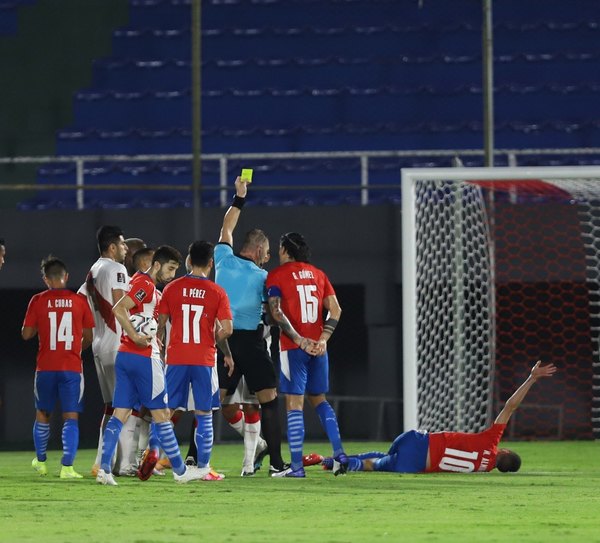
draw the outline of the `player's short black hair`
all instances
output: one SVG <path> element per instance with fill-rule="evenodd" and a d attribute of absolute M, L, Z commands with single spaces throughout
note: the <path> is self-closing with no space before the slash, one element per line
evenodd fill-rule
<path fill-rule="evenodd" d="M 294 232 L 283 234 L 280 239 L 280 244 L 295 261 L 310 263 L 311 251 L 304 238 L 301 234 Z"/>
<path fill-rule="evenodd" d="M 521 460 L 520 456 L 516 453 L 512 451 L 508 450 L 504 450 L 499 452 L 496 460 L 496 468 L 501 472 L 517 472 L 520 468 L 521 464 Z"/>
<path fill-rule="evenodd" d="M 208 241 L 196 241 L 190 244 L 188 251 L 192 266 L 201 267 L 206 267 L 209 263 L 210 259 L 213 258 L 214 252 L 214 244 Z"/>
<path fill-rule="evenodd" d="M 103 253 L 108 250 L 109 246 L 114 243 L 118 243 L 120 238 L 123 234 L 122 230 L 118 226 L 104 225 L 98 229 L 96 236 L 98 245 L 99 252 Z"/>
<path fill-rule="evenodd" d="M 5 240 L 4 238 L 0 238 L 0 244 L 1 246 L 5 246 Z"/>
<path fill-rule="evenodd" d="M 132 265 L 135 270 L 139 270 L 140 261 L 144 258 L 151 256 L 155 250 L 149 247 L 143 247 L 135 252 L 132 257 Z"/>
<path fill-rule="evenodd" d="M 43 276 L 49 279 L 56 279 L 62 277 L 68 271 L 66 265 L 63 261 L 56 257 L 50 255 L 41 261 L 41 271 Z"/>
<path fill-rule="evenodd" d="M 154 253 L 152 260 L 152 263 L 158 262 L 163 265 L 171 261 L 178 262 L 176 263 L 181 264 L 182 258 L 180 252 L 176 249 L 172 247 L 167 245 L 159 246 Z"/>
<path fill-rule="evenodd" d="M 242 250 L 249 249 L 253 249 L 267 242 L 268 242 L 268 238 L 264 231 L 260 229 L 253 229 L 246 233 L 242 246 Z"/>

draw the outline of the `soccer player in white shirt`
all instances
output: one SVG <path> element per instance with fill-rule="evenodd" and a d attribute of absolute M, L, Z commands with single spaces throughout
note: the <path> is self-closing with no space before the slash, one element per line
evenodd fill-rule
<path fill-rule="evenodd" d="M 116 226 L 104 225 L 98 230 L 96 235 L 100 257 L 93 265 L 88 273 L 85 283 L 81 286 L 78 292 L 86 296 L 94 313 L 95 322 L 94 335 L 92 346 L 96 368 L 104 404 L 104 414 L 100 430 L 97 456 L 91 473 L 96 476 L 102 451 L 104 429 L 113 411 L 112 404 L 115 382 L 115 360 L 121 339 L 122 330 L 112 311 L 112 306 L 128 292 L 129 278 L 123 263 L 128 250 L 121 229 Z M 117 449 L 114 472 L 124 474 L 134 466 L 137 445 L 133 443 L 133 434 L 135 430 L 136 421 L 133 416 L 129 426 L 121 435 Z"/>

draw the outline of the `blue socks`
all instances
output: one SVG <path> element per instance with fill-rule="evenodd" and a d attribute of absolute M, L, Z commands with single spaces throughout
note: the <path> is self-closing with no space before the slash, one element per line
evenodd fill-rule
<path fill-rule="evenodd" d="M 299 410 L 291 410 L 287 412 L 287 432 L 291 458 L 291 466 L 294 471 L 303 467 L 302 459 L 303 445 L 305 434 L 303 411 Z M 322 401 L 316 408 L 316 412 L 333 448 L 333 456 L 337 457 L 344 452 L 342 444 L 336 416 L 334 411 L 327 401 Z"/>
<path fill-rule="evenodd" d="M 179 475 L 185 473 L 185 468 L 171 422 L 165 422 L 161 423 L 153 423 L 152 426 L 149 446 L 156 449 L 160 445 L 167 455 L 171 463 L 172 468 L 175 473 Z M 123 423 L 112 415 L 105 429 L 101 464 L 101 468 L 107 473 L 111 472 L 111 462 L 117 446 L 119 435 L 123 427 Z"/>
<path fill-rule="evenodd" d="M 161 447 L 169 459 L 174 473 L 181 476 L 185 471 L 185 466 L 181 456 L 178 443 L 174 433 L 172 425 L 170 421 L 159 423 L 153 424 Z"/>
<path fill-rule="evenodd" d="M 197 461 L 198 467 L 202 468 L 208 466 L 209 464 L 213 443 L 213 419 L 212 414 L 205 414 L 203 415 L 196 415 L 195 417 L 197 424 L 195 432 L 195 442 L 197 450 Z"/>
<path fill-rule="evenodd" d="M 107 473 L 111 473 L 112 459 L 115 453 L 120 433 L 123 427 L 123 423 L 114 416 L 111 416 L 106 426 L 104 431 L 102 452 L 101 461 L 101 468 Z"/>
<path fill-rule="evenodd" d="M 349 471 L 363 471 L 363 463 L 361 459 L 355 456 L 351 456 L 353 457 L 349 457 L 348 470 Z"/>
<path fill-rule="evenodd" d="M 303 411 L 299 410 L 291 410 L 287 412 L 287 432 L 291 458 L 291 466 L 294 471 L 300 469 L 303 465 L 302 460 L 303 444 L 305 433 Z"/>
<path fill-rule="evenodd" d="M 333 456 L 335 457 L 344 452 L 336 416 L 334 410 L 327 401 L 324 401 L 316 407 L 316 411 L 320 419 L 322 425 L 326 432 L 333 449 Z"/>
<path fill-rule="evenodd" d="M 361 454 L 352 455 L 352 456 L 362 460 L 365 459 L 382 458 L 388 454 L 383 452 L 377 451 L 369 451 L 371 452 L 359 453 Z"/>
<path fill-rule="evenodd" d="M 160 447 L 160 442 L 157 433 L 156 424 L 153 420 L 150 426 L 150 428 L 148 447 L 150 450 L 154 450 L 158 451 Z"/>
<path fill-rule="evenodd" d="M 61 464 L 65 466 L 72 466 L 77 452 L 79 440 L 79 433 L 78 420 L 74 419 L 66 419 L 63 424 L 62 433 L 63 454 Z M 47 458 L 46 454 L 50 433 L 50 427 L 49 423 L 44 423 L 35 421 L 33 427 L 33 437 L 36 454 L 38 461 L 44 462 Z"/>
<path fill-rule="evenodd" d="M 42 462 L 46 461 L 46 454 L 47 448 L 50 432 L 50 425 L 47 423 L 43 423 L 35 421 L 33 427 L 33 439 L 37 457 L 38 461 Z"/>
<path fill-rule="evenodd" d="M 66 419 L 64 422 L 62 432 L 63 456 L 61 462 L 62 465 L 67 466 L 73 466 L 75 456 L 78 448 L 79 438 L 79 433 L 78 420 L 74 419 Z"/>

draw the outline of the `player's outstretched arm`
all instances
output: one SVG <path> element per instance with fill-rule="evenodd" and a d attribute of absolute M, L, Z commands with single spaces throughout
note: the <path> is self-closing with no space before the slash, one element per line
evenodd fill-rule
<path fill-rule="evenodd" d="M 226 243 L 233 246 L 233 232 L 238 222 L 241 211 L 241 205 L 242 205 L 247 193 L 247 183 L 242 181 L 240 176 L 235 179 L 236 197 L 233 204 L 230 206 L 225 214 L 222 227 L 219 238 L 219 243 Z M 235 200 L 239 198 L 243 200 L 242 201 L 238 208 L 235 204 Z"/>
<path fill-rule="evenodd" d="M 526 380 L 507 401 L 504 407 L 494 422 L 500 424 L 507 424 L 514 411 L 517 409 L 535 382 L 541 378 L 550 377 L 556 372 L 557 368 L 552 364 L 542 366 L 540 361 L 538 360 L 532 369 L 530 374 Z"/>

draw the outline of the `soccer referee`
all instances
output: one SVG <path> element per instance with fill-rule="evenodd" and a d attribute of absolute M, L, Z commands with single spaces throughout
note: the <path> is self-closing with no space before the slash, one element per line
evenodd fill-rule
<path fill-rule="evenodd" d="M 228 340 L 235 364 L 235 369 L 232 375 L 228 376 L 223 364 L 218 363 L 221 396 L 234 393 L 242 374 L 251 391 L 255 392 L 262 410 L 262 432 L 268 447 L 271 474 L 280 472 L 287 468 L 281 457 L 281 432 L 276 385 L 276 375 L 262 335 L 262 319 L 263 305 L 266 301 L 266 289 L 265 285 L 267 274 L 263 267 L 270 257 L 269 241 L 263 230 L 255 229 L 247 233 L 239 254 L 233 253 L 233 234 L 246 198 L 248 184 L 238 177 L 235 182 L 236 194 L 231 205 L 225 214 L 219 240 L 214 251 L 214 258 L 216 273 L 215 282 L 225 289 L 229 298 L 233 317 L 233 333 Z"/>

